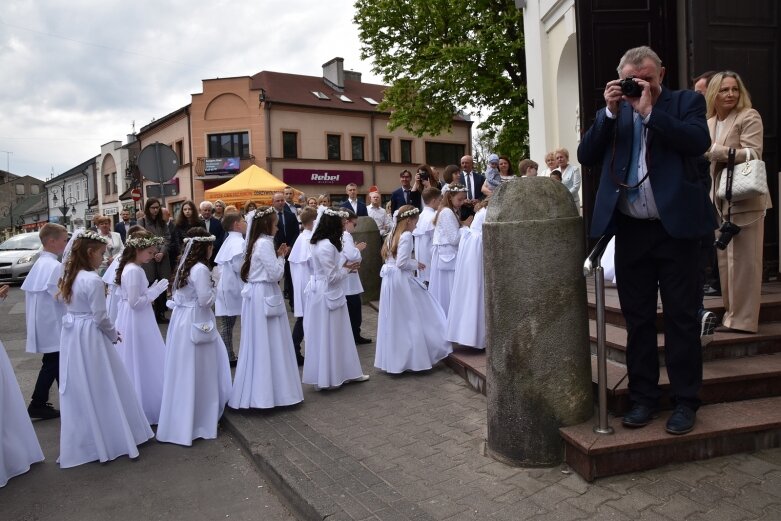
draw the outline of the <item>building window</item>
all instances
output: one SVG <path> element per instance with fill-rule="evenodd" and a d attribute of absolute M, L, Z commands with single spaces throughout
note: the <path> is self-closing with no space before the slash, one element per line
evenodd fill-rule
<path fill-rule="evenodd" d="M 183 142 L 184 141 L 180 140 L 175 143 L 175 151 L 177 155 L 179 163 L 179 166 L 185 164 L 184 155 L 184 149 Z"/>
<path fill-rule="evenodd" d="M 30 185 L 30 193 L 34 195 L 39 194 L 40 192 L 40 186 L 38 185 L 32 184 L 34 185 Z"/>
<path fill-rule="evenodd" d="M 208 135 L 208 152 L 210 158 L 235 157 L 240 157 L 244 158 L 249 156 L 249 141 L 248 132 L 238 132 L 240 133 L 218 134 Z"/>
<path fill-rule="evenodd" d="M 362 136 L 352 136 L 351 140 L 352 160 L 357 161 L 364 161 L 364 148 L 365 138 Z"/>
<path fill-rule="evenodd" d="M 117 173 L 115 172 L 111 174 L 112 193 L 117 193 L 118 189 L 117 182 Z"/>
<path fill-rule="evenodd" d="M 341 160 L 341 135 L 329 134 L 327 136 L 327 160 Z"/>
<path fill-rule="evenodd" d="M 391 162 L 392 160 L 391 153 L 392 139 L 388 138 L 379 138 L 379 162 Z"/>
<path fill-rule="evenodd" d="M 283 151 L 283 158 L 289 159 L 293 159 L 298 158 L 297 146 L 298 134 L 297 132 L 287 131 L 282 131 Z"/>
<path fill-rule="evenodd" d="M 112 193 L 111 190 L 110 178 L 109 174 L 105 174 L 107 175 L 104 175 L 104 195 L 109 195 Z"/>
<path fill-rule="evenodd" d="M 402 163 L 412 163 L 412 140 L 400 140 L 401 160 Z"/>
<path fill-rule="evenodd" d="M 460 159 L 465 153 L 465 144 L 460 144 L 446 143 L 426 142 L 426 163 L 430 165 L 447 165 L 451 164 L 460 165 Z"/>
<path fill-rule="evenodd" d="M 25 195 L 25 185 L 23 184 L 16 184 L 15 187 L 16 195 Z"/>

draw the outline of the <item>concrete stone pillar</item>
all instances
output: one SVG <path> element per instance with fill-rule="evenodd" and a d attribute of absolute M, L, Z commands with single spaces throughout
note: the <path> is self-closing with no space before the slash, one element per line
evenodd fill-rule
<path fill-rule="evenodd" d="M 586 289 L 581 267 L 586 254 L 583 222 L 569 192 L 561 183 L 549 178 L 531 176 L 505 183 L 496 191 L 488 208 L 483 231 L 487 352 L 488 452 L 496 459 L 511 465 L 531 467 L 558 465 L 563 459 L 563 445 L 558 431 L 560 427 L 580 423 L 590 418 L 593 410 Z"/>
<path fill-rule="evenodd" d="M 359 217 L 354 232 L 352 233 L 355 243 L 366 242 L 367 246 L 362 253 L 362 260 L 359 272 L 361 283 L 364 289 L 362 296 L 362 303 L 365 304 L 371 301 L 379 300 L 380 293 L 381 279 L 379 275 L 383 262 L 381 255 L 382 240 L 376 222 L 370 217 Z"/>

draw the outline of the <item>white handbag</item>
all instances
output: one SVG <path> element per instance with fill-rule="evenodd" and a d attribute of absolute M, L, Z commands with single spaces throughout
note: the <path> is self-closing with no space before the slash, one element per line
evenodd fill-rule
<path fill-rule="evenodd" d="M 735 166 L 732 181 L 732 194 L 731 201 L 734 202 L 752 198 L 768 194 L 769 191 L 767 183 L 766 169 L 764 161 L 757 159 L 751 159 L 751 149 L 746 148 L 746 162 Z M 728 166 L 722 170 L 717 195 L 720 199 L 727 200 L 727 188 Z"/>
<path fill-rule="evenodd" d="M 211 342 L 217 339 L 217 333 L 214 322 L 210 320 L 205 322 L 193 323 L 190 331 L 191 335 L 191 341 L 197 345 Z"/>

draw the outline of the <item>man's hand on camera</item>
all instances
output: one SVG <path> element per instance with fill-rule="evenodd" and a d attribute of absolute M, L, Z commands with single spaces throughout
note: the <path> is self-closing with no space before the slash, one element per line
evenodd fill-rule
<path fill-rule="evenodd" d="M 651 86 L 648 82 L 639 78 L 634 78 L 635 82 L 643 88 L 642 95 L 638 98 L 625 98 L 639 115 L 644 118 L 649 115 L 653 107 L 654 101 Z"/>
<path fill-rule="evenodd" d="M 619 104 L 623 97 L 622 90 L 620 86 L 621 79 L 616 79 L 607 83 L 604 93 L 604 98 L 608 109 L 613 116 L 617 116 L 619 109 Z"/>

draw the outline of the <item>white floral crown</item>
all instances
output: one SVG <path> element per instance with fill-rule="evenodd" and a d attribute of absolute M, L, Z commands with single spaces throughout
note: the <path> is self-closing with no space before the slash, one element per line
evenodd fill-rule
<path fill-rule="evenodd" d="M 408 210 L 399 214 L 399 219 L 401 219 L 416 215 L 420 213 L 420 210 L 417 208 L 412 208 Z"/>
<path fill-rule="evenodd" d="M 151 237 L 141 237 L 131 238 L 126 241 L 126 245 L 138 249 L 144 249 L 155 246 L 161 245 L 165 240 L 161 237 L 153 236 Z"/>
<path fill-rule="evenodd" d="M 453 183 L 448 186 L 448 191 L 453 192 L 467 192 L 467 188 L 465 186 L 458 183 Z"/>
<path fill-rule="evenodd" d="M 80 237 L 86 238 L 92 240 L 98 241 L 104 244 L 109 244 L 109 238 L 101 235 L 91 230 L 86 230 L 81 233 Z"/>
<path fill-rule="evenodd" d="M 327 208 L 324 212 L 326 215 L 343 218 L 344 219 L 349 218 L 350 214 L 346 211 L 340 210 L 334 210 L 330 208 Z"/>
<path fill-rule="evenodd" d="M 214 242 L 216 239 L 216 237 L 212 235 L 208 236 L 189 237 L 183 239 L 185 243 L 190 242 Z"/>
<path fill-rule="evenodd" d="M 253 219 L 259 219 L 268 215 L 275 213 L 275 210 L 273 206 L 271 206 L 266 209 L 262 211 L 256 209 Z"/>

